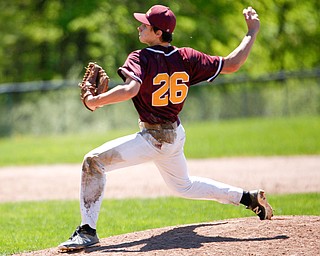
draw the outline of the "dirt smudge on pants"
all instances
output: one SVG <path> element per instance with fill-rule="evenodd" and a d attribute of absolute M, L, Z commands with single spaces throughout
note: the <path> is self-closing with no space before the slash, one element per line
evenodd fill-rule
<path fill-rule="evenodd" d="M 109 150 L 99 154 L 95 154 L 87 156 L 84 160 L 82 168 L 81 187 L 82 195 L 85 208 L 88 209 L 99 200 L 99 199 L 103 194 L 105 186 L 106 181 L 105 180 L 105 173 L 107 166 L 115 163 L 124 161 L 121 156 L 119 152 L 115 150 Z"/>

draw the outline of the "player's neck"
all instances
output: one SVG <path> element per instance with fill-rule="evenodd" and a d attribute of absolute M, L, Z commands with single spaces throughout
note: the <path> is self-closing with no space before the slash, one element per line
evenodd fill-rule
<path fill-rule="evenodd" d="M 169 47 L 172 45 L 170 43 L 166 42 L 159 42 L 161 43 L 149 44 L 149 46 L 157 46 L 157 45 L 165 47 Z"/>

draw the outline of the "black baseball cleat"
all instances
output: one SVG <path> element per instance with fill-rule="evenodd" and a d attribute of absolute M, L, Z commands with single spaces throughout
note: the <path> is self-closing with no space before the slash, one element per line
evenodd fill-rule
<path fill-rule="evenodd" d="M 263 190 L 259 189 L 260 190 L 250 191 L 249 193 L 252 201 L 251 204 L 246 208 L 251 210 L 259 216 L 260 220 L 271 220 L 271 219 L 273 215 L 273 210 L 271 206 L 267 201 L 265 194 L 265 193 Z"/>
<path fill-rule="evenodd" d="M 81 226 L 78 226 L 77 228 L 70 238 L 66 241 L 62 243 L 58 246 L 58 250 L 61 252 L 65 252 L 69 251 L 78 250 L 93 246 L 93 245 L 97 245 L 99 243 L 99 239 L 94 229 L 91 229 L 89 225 L 85 225 Z"/>

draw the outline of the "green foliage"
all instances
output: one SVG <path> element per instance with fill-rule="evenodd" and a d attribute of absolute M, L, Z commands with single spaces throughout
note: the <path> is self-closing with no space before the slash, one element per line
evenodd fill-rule
<path fill-rule="evenodd" d="M 132 16 L 132 12 L 146 12 L 156 1 L 116 0 L 112 1 L 102 0 L 80 0 L 76 2 L 59 0 L 39 0 L 35 1 L 25 0 L 14 0 L 10 1 L 1 1 L 0 29 L 2 34 L 0 41 L 0 83 L 19 81 L 24 81 L 78 78 L 87 62 L 93 59 L 110 71 L 111 78 L 117 77 L 115 71 L 124 61 L 128 53 L 143 46 L 138 40 L 138 34 L 136 28 L 139 24 Z M 261 31 L 251 56 L 241 72 L 246 72 L 253 75 L 278 70 L 294 70 L 318 67 L 320 58 L 318 48 L 320 36 L 319 19 L 319 0 L 300 1 L 296 0 L 267 0 L 253 3 L 254 8 L 258 11 L 261 22 Z M 163 0 L 162 4 L 169 5 L 177 17 L 177 28 L 174 35 L 174 44 L 178 46 L 190 46 L 207 53 L 224 56 L 228 55 L 240 42 L 246 32 L 246 27 L 241 11 L 248 5 L 248 1 L 179 0 L 175 1 L 169 1 Z"/>
<path fill-rule="evenodd" d="M 237 207 L 230 205 L 222 205 L 215 202 L 190 200 L 175 198 L 159 198 L 155 199 L 137 199 L 115 200 L 105 200 L 102 205 L 97 229 L 100 237 L 104 238 L 109 236 L 162 227 L 213 221 L 234 218 L 249 217 L 254 216 L 252 212 L 242 207 Z M 79 203 L 75 201 L 48 201 L 44 202 L 36 202 L 4 203 L 0 204 L 0 228 L 0 255 L 5 254 L 20 253 L 26 251 L 30 251 L 53 247 L 66 240 L 80 222 Z M 273 195 L 269 196 L 269 201 L 273 206 L 276 211 L 276 215 L 318 215 L 320 207 L 320 193 L 314 193 L 312 194 L 280 195 Z"/>
<path fill-rule="evenodd" d="M 230 156 L 291 155 L 316 154 L 320 154 L 320 117 L 294 117 L 296 118 L 274 119 L 247 119 L 216 122 L 201 122 L 184 125 L 187 133 L 187 138 L 185 148 L 185 153 L 188 158 L 206 158 Z M 136 130 L 114 130 L 107 132 L 90 134 L 86 133 L 55 136 L 37 136 L 4 138 L 0 139 L 0 166 L 11 165 L 20 165 L 66 163 L 78 163 L 82 161 L 84 155 L 91 150 L 105 142 L 115 138 L 136 132 Z"/>

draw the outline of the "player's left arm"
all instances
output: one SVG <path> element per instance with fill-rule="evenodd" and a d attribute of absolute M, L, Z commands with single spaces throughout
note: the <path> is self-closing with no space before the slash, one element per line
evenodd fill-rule
<path fill-rule="evenodd" d="M 248 32 L 238 47 L 233 51 L 226 57 L 224 59 L 224 64 L 223 68 L 221 72 L 222 74 L 226 74 L 236 72 L 245 62 L 250 52 L 260 28 L 260 21 L 256 12 L 252 7 L 248 7 L 248 8 L 243 10 L 243 14 L 248 28 Z"/>
<path fill-rule="evenodd" d="M 86 98 L 86 102 L 85 102 L 90 109 L 94 110 L 105 105 L 108 105 L 117 103 L 125 101 L 130 99 L 137 95 L 140 89 L 140 83 L 133 79 L 129 77 L 127 77 L 125 83 L 120 85 L 118 85 L 110 90 L 104 93 L 94 96 L 91 95 Z"/>

